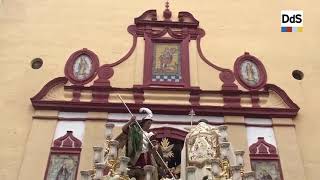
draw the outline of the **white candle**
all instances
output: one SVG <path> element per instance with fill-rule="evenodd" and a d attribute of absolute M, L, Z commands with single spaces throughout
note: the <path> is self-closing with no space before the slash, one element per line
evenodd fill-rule
<path fill-rule="evenodd" d="M 105 167 L 106 167 L 104 163 L 99 163 L 95 164 L 96 171 L 95 178 L 96 179 L 102 179 L 103 178 L 103 174 Z"/>
<path fill-rule="evenodd" d="M 80 171 L 81 179 L 82 180 L 91 180 L 89 179 L 90 177 L 90 173 L 87 171 Z"/>
<path fill-rule="evenodd" d="M 117 157 L 118 152 L 118 148 L 119 142 L 115 140 L 111 140 L 109 144 L 110 144 L 110 152 L 109 157 L 112 159 L 116 159 Z"/>
<path fill-rule="evenodd" d="M 231 166 L 232 176 L 232 180 L 242 180 L 241 173 L 240 174 L 241 167 L 239 166 Z"/>
<path fill-rule="evenodd" d="M 244 155 L 244 151 L 235 151 L 236 159 L 236 164 L 240 166 L 243 166 L 244 165 L 244 161 L 243 157 Z"/>
<path fill-rule="evenodd" d="M 103 161 L 103 157 L 102 152 L 103 148 L 101 147 L 95 146 L 93 147 L 94 153 L 94 163 L 102 163 Z"/>
<path fill-rule="evenodd" d="M 227 158 L 228 156 L 229 151 L 230 143 L 224 142 L 220 144 L 220 149 L 221 155 L 223 159 Z"/>
<path fill-rule="evenodd" d="M 187 169 L 187 180 L 196 180 L 195 176 L 195 172 L 196 168 L 195 166 L 188 166 Z"/>
<path fill-rule="evenodd" d="M 145 180 L 153 180 L 152 177 L 152 175 L 155 169 L 155 167 L 150 165 L 146 165 L 145 167 L 144 165 L 144 170 L 146 174 L 145 176 Z"/>
<path fill-rule="evenodd" d="M 127 173 L 128 162 L 130 161 L 130 158 L 122 156 L 121 158 L 120 156 L 120 162 L 119 173 L 122 175 L 126 175 Z"/>
<path fill-rule="evenodd" d="M 227 126 L 225 125 L 220 125 L 222 126 L 218 126 L 218 129 L 220 134 L 220 138 L 218 138 L 222 141 L 220 142 L 227 142 L 228 135 L 227 132 Z"/>
<path fill-rule="evenodd" d="M 106 123 L 105 126 L 106 127 L 105 132 L 105 138 L 110 140 L 111 138 L 112 140 L 112 132 L 115 125 L 111 123 Z"/>

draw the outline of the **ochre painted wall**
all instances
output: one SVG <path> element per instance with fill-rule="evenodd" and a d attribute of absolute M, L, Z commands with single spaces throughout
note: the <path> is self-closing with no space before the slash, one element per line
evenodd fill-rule
<path fill-rule="evenodd" d="M 104 147 L 104 138 L 105 122 L 107 122 L 103 120 L 99 120 L 99 118 L 107 118 L 106 113 L 102 113 L 98 114 L 91 114 L 88 116 L 94 120 L 86 121 L 85 124 L 85 130 L 82 149 L 81 154 L 80 163 L 78 173 L 78 177 L 80 177 L 80 171 L 84 170 L 88 170 L 94 168 L 92 167 L 93 157 L 93 146 L 99 146 Z"/>
<path fill-rule="evenodd" d="M 229 137 L 228 141 L 230 141 L 232 143 L 234 150 L 243 150 L 245 151 L 244 158 L 245 167 L 245 171 L 251 171 L 251 167 L 249 153 L 247 138 L 247 134 L 246 136 L 247 131 L 245 126 L 243 125 L 239 125 L 233 124 L 235 125 L 228 125 L 228 130 L 227 128 L 228 133 L 228 137 Z M 224 118 L 224 122 L 227 123 L 245 123 L 244 117 L 236 116 L 225 116 Z"/>
<path fill-rule="evenodd" d="M 36 179 L 43 178 L 47 167 L 48 159 L 48 155 L 50 151 L 50 147 L 52 146 L 52 141 L 56 127 L 57 120 L 49 119 L 51 120 L 39 119 L 34 119 L 32 125 L 31 131 L 28 137 L 28 142 L 26 143 L 24 156 L 20 170 L 17 174 L 19 176 L 18 180 L 32 179 Z M 12 171 L 8 173 L 14 174 Z"/>
<path fill-rule="evenodd" d="M 122 57 L 130 49 L 132 42 L 132 37 L 127 32 L 126 27 L 133 23 L 133 18 L 138 16 L 147 9 L 157 9 L 160 15 L 164 6 L 164 2 L 152 0 L 121 1 L 101 0 L 70 0 L 66 1 L 58 0 L 49 0 L 45 1 L 37 0 L 30 1 L 20 0 L 0 0 L 0 60 L 2 69 L 0 74 L 1 94 L 0 106 L 2 117 L 2 124 L 0 128 L 0 180 L 13 180 L 18 178 L 24 156 L 29 153 L 27 141 L 32 127 L 32 116 L 34 112 L 29 99 L 41 89 L 44 84 L 55 77 L 63 76 L 65 62 L 71 53 L 85 47 L 92 50 L 99 56 L 101 64 L 114 62 Z M 301 108 L 298 115 L 294 120 L 298 145 L 300 151 L 307 180 L 318 180 L 318 170 L 320 166 L 320 157 L 316 155 L 320 150 L 320 144 L 316 143 L 320 134 L 318 128 L 320 124 L 317 117 L 320 86 L 318 82 L 320 75 L 320 64 L 317 56 L 320 45 L 320 41 L 318 37 L 320 26 L 319 18 L 320 14 L 318 1 L 267 1 L 257 0 L 232 1 L 204 0 L 200 1 L 190 0 L 188 1 L 175 1 L 171 3 L 171 8 L 175 17 L 178 11 L 190 11 L 200 22 L 200 26 L 207 32 L 201 43 L 203 52 L 212 62 L 227 68 L 233 68 L 234 59 L 247 51 L 261 59 L 265 66 L 268 74 L 268 82 L 276 84 L 285 90 L 288 94 Z M 133 83 L 141 83 L 141 69 L 134 71 L 134 67 L 138 67 L 143 57 L 143 51 L 140 47 L 128 61 L 115 68 L 115 75 L 112 79 L 111 85 L 121 87 L 131 87 Z M 303 9 L 305 14 L 304 25 L 304 33 L 280 33 L 280 11 L 284 9 Z M 197 65 L 197 71 L 190 71 L 197 76 L 191 78 L 192 85 L 197 85 L 204 89 L 217 90 L 219 80 L 216 72 L 203 64 L 195 54 L 191 64 Z M 37 71 L 30 68 L 30 60 L 40 56 L 44 61 L 43 67 Z M 304 71 L 305 77 L 301 82 L 292 78 L 291 73 L 295 68 Z"/>
<path fill-rule="evenodd" d="M 303 167 L 303 163 L 301 159 L 300 151 L 299 146 L 297 142 L 296 132 L 294 127 L 290 127 L 274 126 L 273 128 L 277 144 L 277 150 L 280 158 L 281 166 L 283 170 L 283 178 L 286 179 L 305 179 L 305 175 Z M 273 118 L 272 120 L 274 125 L 281 122 L 281 123 L 292 124 L 292 120 L 291 119 L 283 118 Z M 314 178 L 309 178 L 312 179 Z"/>

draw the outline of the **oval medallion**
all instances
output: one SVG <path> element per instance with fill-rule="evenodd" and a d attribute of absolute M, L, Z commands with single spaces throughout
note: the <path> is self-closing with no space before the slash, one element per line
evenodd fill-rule
<path fill-rule="evenodd" d="M 91 51 L 87 49 L 83 49 L 73 53 L 69 58 L 66 64 L 65 69 L 65 75 L 71 83 L 78 85 L 83 85 L 88 83 L 94 79 L 97 74 L 97 71 L 99 67 L 99 61 L 97 55 Z"/>
<path fill-rule="evenodd" d="M 251 90 L 257 90 L 261 88 L 265 85 L 267 78 L 266 72 L 264 67 L 260 60 L 253 56 L 248 53 L 245 53 L 245 54 L 237 58 L 237 59 L 234 66 L 234 71 L 237 81 L 245 88 Z"/>

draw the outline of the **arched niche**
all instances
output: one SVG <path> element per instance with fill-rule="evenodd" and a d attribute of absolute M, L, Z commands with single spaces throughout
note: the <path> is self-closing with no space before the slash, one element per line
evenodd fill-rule
<path fill-rule="evenodd" d="M 159 128 L 154 128 L 150 130 L 156 135 L 156 138 L 162 147 L 164 156 L 164 160 L 169 163 L 168 164 L 169 168 L 174 168 L 173 172 L 179 177 L 180 175 L 181 154 L 181 153 L 184 143 L 185 138 L 187 134 L 187 132 L 182 130 L 170 127 L 161 127 Z"/>

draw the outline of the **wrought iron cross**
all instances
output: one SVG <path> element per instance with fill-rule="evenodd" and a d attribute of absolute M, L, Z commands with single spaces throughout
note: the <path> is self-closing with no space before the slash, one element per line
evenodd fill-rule
<path fill-rule="evenodd" d="M 196 115 L 193 109 L 191 109 L 188 115 L 191 116 L 191 127 L 192 129 L 193 121 L 193 117 Z"/>

